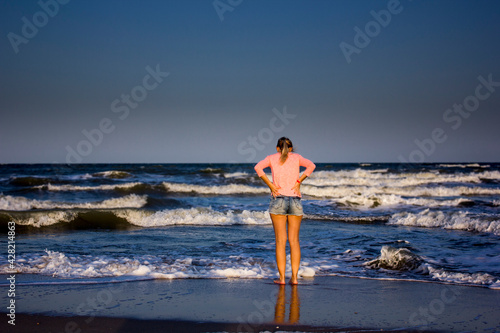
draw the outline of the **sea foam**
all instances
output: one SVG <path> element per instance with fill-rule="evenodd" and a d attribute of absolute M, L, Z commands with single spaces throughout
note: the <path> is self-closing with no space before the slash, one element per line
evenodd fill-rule
<path fill-rule="evenodd" d="M 500 235 L 500 221 L 491 216 L 471 216 L 471 214 L 467 212 L 458 212 L 448 213 L 426 209 L 418 213 L 408 213 L 404 212 L 394 214 L 389 220 L 387 224 L 435 228 L 437 227 L 445 229 L 461 230 L 477 232 L 486 232 Z"/>
<path fill-rule="evenodd" d="M 177 225 L 267 225 L 271 224 L 268 212 L 242 210 L 242 212 L 237 213 L 233 211 L 221 212 L 216 211 L 211 208 L 206 208 L 198 207 L 189 209 L 177 209 L 152 212 L 141 210 L 121 210 L 115 213 L 117 216 L 127 220 L 130 224 L 143 227 L 153 227 Z"/>
<path fill-rule="evenodd" d="M 56 202 L 50 201 L 30 199 L 24 197 L 20 197 L 0 195 L 0 210 L 11 211 L 23 211 L 35 209 L 100 209 L 123 208 L 139 208 L 145 206 L 147 202 L 147 196 L 141 196 L 134 194 L 133 194 L 122 197 L 109 199 L 97 202 L 71 203 Z"/>

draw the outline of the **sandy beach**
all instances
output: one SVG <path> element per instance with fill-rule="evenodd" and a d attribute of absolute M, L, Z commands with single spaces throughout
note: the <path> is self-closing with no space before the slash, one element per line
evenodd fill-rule
<path fill-rule="evenodd" d="M 2 332 L 113 332 L 133 332 L 140 328 L 149 331 L 193 332 L 280 331 L 332 332 L 339 331 L 395 331 L 490 332 L 500 331 L 500 291 L 486 288 L 404 281 L 390 281 L 337 277 L 318 277 L 301 281 L 299 286 L 278 286 L 266 279 L 198 279 L 162 280 L 92 284 L 50 284 L 56 281 L 47 280 L 46 284 L 29 285 L 29 276 L 18 276 L 18 284 L 16 292 L 16 327 L 8 325 L 6 315 L 0 325 Z"/>

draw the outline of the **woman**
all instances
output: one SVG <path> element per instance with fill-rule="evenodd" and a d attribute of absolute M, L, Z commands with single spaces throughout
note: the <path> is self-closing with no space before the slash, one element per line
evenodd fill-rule
<path fill-rule="evenodd" d="M 299 284 L 297 276 L 301 257 L 299 239 L 299 233 L 303 212 L 301 200 L 300 186 L 303 180 L 311 174 L 315 168 L 314 163 L 293 152 L 293 146 L 291 140 L 285 137 L 278 139 L 277 148 L 277 153 L 266 157 L 255 166 L 255 170 L 260 178 L 269 186 L 272 195 L 269 210 L 274 229 L 276 242 L 276 258 L 279 274 L 279 280 L 273 281 L 278 284 L 285 284 L 286 252 L 287 230 L 288 223 L 288 240 L 290 248 L 292 272 L 292 276 L 289 283 L 293 285 Z M 268 167 L 271 168 L 273 182 L 268 179 L 263 170 Z M 300 166 L 306 167 L 306 169 L 300 177 Z"/>

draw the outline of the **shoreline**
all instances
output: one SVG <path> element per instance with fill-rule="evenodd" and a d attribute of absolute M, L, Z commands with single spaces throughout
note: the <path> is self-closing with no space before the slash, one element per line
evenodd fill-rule
<path fill-rule="evenodd" d="M 130 327 L 151 327 L 152 331 L 169 326 L 174 330 L 187 332 L 208 331 L 218 332 L 235 330 L 262 331 L 290 330 L 308 332 L 371 331 L 391 330 L 396 332 L 427 331 L 455 332 L 460 331 L 500 331 L 500 291 L 475 287 L 391 280 L 377 280 L 340 277 L 317 277 L 300 280 L 298 287 L 288 285 L 281 287 L 266 279 L 191 279 L 134 281 L 96 284 L 19 284 L 16 289 L 16 332 L 32 331 L 38 327 L 41 331 L 68 332 L 98 332 L 105 327 L 111 328 L 106 332 L 128 332 Z M 0 325 L 0 330 L 13 328 L 7 323 L 8 317 L 4 315 Z M 7 301 L 6 295 L 2 295 L 2 305 Z"/>
<path fill-rule="evenodd" d="M 109 332 L 134 333 L 142 331 L 149 332 L 181 332 L 185 333 L 208 332 L 326 332 L 358 332 L 369 333 L 389 331 L 395 333 L 438 332 L 434 330 L 402 329 L 390 329 L 390 330 L 367 328 L 343 327 L 316 326 L 297 324 L 286 324 L 264 323 L 259 324 L 214 322 L 209 322 L 174 320 L 151 320 L 131 318 L 109 317 L 94 317 L 90 322 L 87 317 L 73 316 L 52 316 L 40 314 L 18 314 L 16 321 L 17 323 L 13 331 L 22 333 L 43 332 L 84 332 L 88 333 Z M 0 329 L 4 332 L 10 328 L 12 330 L 12 326 L 0 322 Z"/>

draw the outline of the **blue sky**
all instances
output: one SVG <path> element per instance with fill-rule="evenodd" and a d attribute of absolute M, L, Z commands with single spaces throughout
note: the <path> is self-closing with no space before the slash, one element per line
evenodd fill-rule
<path fill-rule="evenodd" d="M 299 153 L 317 162 L 422 162 L 499 161 L 500 143 L 500 63 L 500 3 L 493 1 L 437 0 L 344 1 L 310 0 L 197 0 L 131 1 L 25 0 L 21 1 L 1 1 L 0 86 L 0 163 L 73 162 L 91 163 L 100 162 L 255 162 L 274 151 L 277 139 L 284 135 L 291 138 Z"/>

